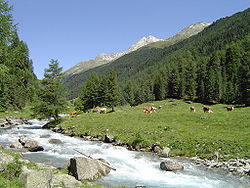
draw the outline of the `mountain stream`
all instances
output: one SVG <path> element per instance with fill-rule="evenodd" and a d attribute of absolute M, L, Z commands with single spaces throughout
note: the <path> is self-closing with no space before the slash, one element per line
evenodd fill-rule
<path fill-rule="evenodd" d="M 73 150 L 76 149 L 95 158 L 103 158 L 109 162 L 111 166 L 117 169 L 116 171 L 111 171 L 107 176 L 95 181 L 99 184 L 107 186 L 125 186 L 134 187 L 140 185 L 152 188 L 226 188 L 224 187 L 231 188 L 250 187 L 250 179 L 247 177 L 236 176 L 219 169 L 210 169 L 200 166 L 196 166 L 187 159 L 179 158 L 163 159 L 151 153 L 138 152 L 130 151 L 122 147 L 114 146 L 100 142 L 90 141 L 85 141 L 80 138 L 70 137 L 41 128 L 47 122 L 36 120 L 30 120 L 33 125 L 27 125 L 25 124 L 16 126 L 10 129 L 0 131 L 0 142 L 4 148 L 8 148 L 10 144 L 17 141 L 19 137 L 24 135 L 29 138 L 37 141 L 39 145 L 43 146 L 45 150 L 41 152 L 29 152 L 23 153 L 24 158 L 34 162 L 38 162 L 43 163 L 57 167 L 66 167 L 70 158 L 82 156 L 82 155 Z M 164 160 L 172 160 L 177 161 L 184 165 L 184 170 L 175 173 L 160 170 L 160 162 Z M 62 140 L 63 144 L 50 144 L 48 140 L 53 138 Z"/>

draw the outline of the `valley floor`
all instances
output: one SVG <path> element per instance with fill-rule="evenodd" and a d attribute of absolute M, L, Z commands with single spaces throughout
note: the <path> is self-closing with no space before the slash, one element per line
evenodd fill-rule
<path fill-rule="evenodd" d="M 227 111 L 227 105 L 219 104 L 211 106 L 213 113 L 203 113 L 203 104 L 186 102 L 179 100 L 170 99 L 168 100 L 148 103 L 134 107 L 125 106 L 117 107 L 115 112 L 103 114 L 91 113 L 80 113 L 76 116 L 72 117 L 64 117 L 62 124 L 56 125 L 68 133 L 79 136 L 89 135 L 93 137 L 100 138 L 106 135 L 112 135 L 116 141 L 128 144 L 135 149 L 150 150 L 152 144 L 159 143 L 161 147 L 168 147 L 171 149 L 170 156 L 181 156 L 192 157 L 197 156 L 201 158 L 212 159 L 215 152 L 219 152 L 219 160 L 224 161 L 236 158 L 250 158 L 250 107 L 237 107 L 232 111 Z M 154 113 L 148 114 L 143 113 L 143 107 L 151 107 L 149 106 L 162 107 Z M 196 112 L 190 112 L 190 106 L 196 107 Z"/>

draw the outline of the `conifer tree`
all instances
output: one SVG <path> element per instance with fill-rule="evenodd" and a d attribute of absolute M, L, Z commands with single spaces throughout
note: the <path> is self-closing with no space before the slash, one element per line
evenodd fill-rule
<path fill-rule="evenodd" d="M 154 91 L 155 100 L 161 100 L 165 99 L 166 89 L 166 83 L 164 79 L 166 76 L 164 74 L 161 74 L 157 75 L 155 79 L 154 88 L 153 93 Z"/>
<path fill-rule="evenodd" d="M 93 73 L 90 77 L 86 84 L 85 85 L 79 97 L 82 102 L 83 106 L 83 110 L 85 111 L 87 110 L 101 105 L 101 100 L 102 96 L 100 95 L 101 93 L 101 88 L 100 82 L 101 84 L 101 79 L 97 74 Z"/>
<path fill-rule="evenodd" d="M 1 64 L 0 65 L 0 111 L 4 111 L 6 110 L 8 105 L 7 102 L 7 97 L 9 92 L 8 91 L 8 86 L 7 88 L 8 82 L 8 69 L 5 65 Z"/>
<path fill-rule="evenodd" d="M 124 90 L 124 97 L 127 103 L 131 106 L 135 106 L 135 91 L 134 86 L 131 80 L 130 79 L 126 85 L 125 89 Z"/>
<path fill-rule="evenodd" d="M 64 94 L 62 87 L 62 76 L 61 72 L 63 67 L 59 67 L 59 63 L 58 60 L 51 59 L 53 60 L 50 61 L 49 68 L 45 69 L 44 78 L 41 82 L 41 86 L 39 93 L 39 101 L 35 105 L 33 109 L 35 114 L 36 115 L 40 118 L 53 118 L 56 123 L 59 119 L 59 115 L 63 110 L 65 106 L 66 102 Z"/>
<path fill-rule="evenodd" d="M 109 107 L 114 111 L 114 107 L 116 107 L 118 105 L 119 101 L 119 90 L 116 77 L 116 73 L 113 71 L 107 75 L 104 79 L 104 86 L 105 88 L 103 100 L 101 101 L 105 107 L 106 106 Z"/>

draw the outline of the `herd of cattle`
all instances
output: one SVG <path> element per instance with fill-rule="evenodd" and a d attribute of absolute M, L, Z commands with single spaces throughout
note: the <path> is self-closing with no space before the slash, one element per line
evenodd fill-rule
<path fill-rule="evenodd" d="M 150 114 L 157 111 L 157 110 L 162 108 L 162 106 L 160 106 L 157 108 L 153 106 L 149 107 L 145 107 L 143 108 L 143 112 L 147 114 Z M 107 108 L 95 108 L 90 111 L 93 113 L 105 113 L 107 112 Z M 203 106 L 203 109 L 204 113 L 213 113 L 213 112 L 209 106 Z M 78 111 L 74 111 L 70 113 L 70 117 L 75 116 L 80 112 Z M 234 108 L 233 106 L 224 107 L 227 109 L 227 111 L 231 111 L 235 109 Z M 197 109 L 193 106 L 191 106 L 190 109 L 191 112 L 195 112 L 196 110 Z"/>
<path fill-rule="evenodd" d="M 203 106 L 203 109 L 204 113 L 213 113 L 213 112 L 209 106 Z M 227 109 L 227 111 L 231 111 L 235 109 L 234 108 L 233 106 L 224 107 Z M 197 109 L 193 106 L 191 106 L 190 109 L 191 112 L 195 112 L 196 110 Z"/>
<path fill-rule="evenodd" d="M 157 108 L 153 106 L 149 107 L 144 107 L 143 110 L 144 113 L 149 114 L 157 111 Z M 213 112 L 209 106 L 203 106 L 203 109 L 204 113 L 213 113 Z M 229 106 L 225 108 L 228 110 L 226 111 L 230 111 L 234 110 L 234 107 L 233 106 Z M 190 109 L 191 112 L 195 112 L 196 110 L 197 109 L 193 106 L 191 106 Z M 163 107 L 161 106 L 159 106 L 159 109 Z"/>

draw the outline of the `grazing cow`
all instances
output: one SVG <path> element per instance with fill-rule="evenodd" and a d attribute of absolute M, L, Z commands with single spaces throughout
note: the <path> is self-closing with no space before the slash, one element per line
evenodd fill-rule
<path fill-rule="evenodd" d="M 77 115 L 79 111 L 74 111 L 70 113 L 70 117 L 76 116 Z"/>
<path fill-rule="evenodd" d="M 194 106 L 191 106 L 190 109 L 191 112 L 195 112 L 196 111 Z"/>
<path fill-rule="evenodd" d="M 203 108 L 204 113 L 213 113 L 213 111 L 209 108 L 211 107 L 205 106 Z"/>
<path fill-rule="evenodd" d="M 234 108 L 233 106 L 228 106 L 230 107 L 226 107 L 227 111 L 231 111 L 235 109 Z"/>
<path fill-rule="evenodd" d="M 149 114 L 153 112 L 156 112 L 157 108 L 152 106 L 153 107 L 144 107 L 143 110 L 144 113 Z"/>
<path fill-rule="evenodd" d="M 93 113 L 99 112 L 100 111 L 96 108 L 95 108 L 93 109 L 92 110 Z"/>
<path fill-rule="evenodd" d="M 107 109 L 105 108 L 95 108 L 91 110 L 93 111 L 91 112 L 96 113 L 94 112 L 102 113 L 106 113 Z"/>
<path fill-rule="evenodd" d="M 157 108 L 152 106 L 151 109 L 152 112 L 156 112 Z"/>
<path fill-rule="evenodd" d="M 105 108 L 99 108 L 99 112 L 102 113 L 106 113 L 107 109 Z"/>

